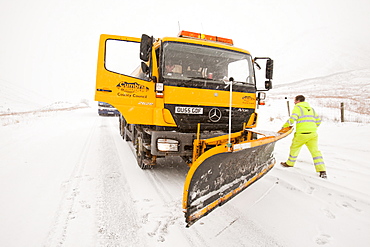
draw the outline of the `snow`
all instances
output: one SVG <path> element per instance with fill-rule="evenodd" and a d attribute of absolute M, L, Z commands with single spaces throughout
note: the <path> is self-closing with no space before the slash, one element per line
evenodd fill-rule
<path fill-rule="evenodd" d="M 224 1 L 202 2 L 189 0 L 180 9 L 163 0 L 153 2 L 139 1 L 63 1 L 43 0 L 0 1 L 0 45 L 0 246 L 288 246 L 370 246 L 370 167 L 370 122 L 369 117 L 370 83 L 369 32 L 364 31 L 370 22 L 368 1 L 301 1 L 238 1 L 226 5 Z M 271 56 L 275 61 L 273 89 L 267 93 L 266 105 L 259 109 L 258 130 L 278 131 L 288 117 L 287 104 L 296 94 L 303 94 L 325 120 L 319 130 L 319 145 L 324 157 L 328 172 L 328 180 L 320 179 L 315 172 L 309 152 L 303 147 L 294 168 L 284 168 L 277 164 L 269 173 L 230 201 L 186 229 L 181 205 L 184 181 L 189 168 L 179 159 L 160 160 L 155 169 L 143 171 L 138 167 L 130 145 L 119 136 L 117 117 L 98 117 L 96 104 L 93 100 L 98 40 L 100 34 L 105 33 L 138 37 L 143 33 L 161 37 L 178 34 L 179 24 L 181 29 L 232 38 L 236 46 L 250 50 L 254 56 Z M 278 164 L 287 158 L 292 135 L 277 142 L 274 153 Z M 345 123 L 338 122 L 340 102 L 345 102 Z"/>
<path fill-rule="evenodd" d="M 78 104 L 65 110 L 66 104 L 59 104 L 61 110 L 54 106 L 48 111 L 36 110 L 12 115 L 0 116 L 0 167 L 0 193 L 1 197 L 0 212 L 0 242 L 2 246 L 197 246 L 225 245 L 230 246 L 367 246 L 370 242 L 370 184 L 369 151 L 370 125 L 366 123 L 325 121 L 319 129 L 320 147 L 325 159 L 328 172 L 328 180 L 320 179 L 314 170 L 309 152 L 303 148 L 294 168 L 286 168 L 276 165 L 268 174 L 230 201 L 186 229 L 181 206 L 183 185 L 188 168 L 182 161 L 177 159 L 161 160 L 155 169 L 143 171 L 138 167 L 131 146 L 119 136 L 117 117 L 98 117 L 96 104 L 89 106 Z M 278 130 L 287 118 L 287 111 L 282 105 L 279 91 L 289 92 L 290 85 L 283 86 L 279 89 L 270 90 L 267 105 L 259 109 L 259 129 Z M 275 157 L 278 162 L 286 160 L 292 135 L 277 142 L 275 149 Z M 310 100 L 315 105 L 315 97 Z M 18 121 L 3 120 L 13 118 Z"/>

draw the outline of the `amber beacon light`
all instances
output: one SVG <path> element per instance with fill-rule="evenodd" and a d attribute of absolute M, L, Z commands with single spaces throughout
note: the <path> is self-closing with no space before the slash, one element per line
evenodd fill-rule
<path fill-rule="evenodd" d="M 218 42 L 230 45 L 233 45 L 233 40 L 231 39 L 215 36 L 209 35 L 193 32 L 185 31 L 181 31 L 178 36 L 180 37 L 193 38 L 206 40 Z"/>

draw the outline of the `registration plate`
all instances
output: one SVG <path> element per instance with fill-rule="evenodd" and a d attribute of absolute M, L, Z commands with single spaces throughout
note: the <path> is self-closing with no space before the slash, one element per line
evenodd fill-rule
<path fill-rule="evenodd" d="M 182 114 L 203 114 L 203 108 L 197 107 L 175 107 L 175 113 Z"/>

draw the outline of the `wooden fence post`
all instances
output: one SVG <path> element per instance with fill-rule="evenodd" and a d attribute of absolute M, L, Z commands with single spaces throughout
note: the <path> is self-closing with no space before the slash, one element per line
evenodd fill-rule
<path fill-rule="evenodd" d="M 340 105 L 341 115 L 341 122 L 344 122 L 344 105 L 343 101 Z"/>
<path fill-rule="evenodd" d="M 287 106 L 288 112 L 288 116 L 290 116 L 290 110 L 289 101 L 287 100 Z M 285 99 L 287 99 L 287 98 L 286 96 Z"/>

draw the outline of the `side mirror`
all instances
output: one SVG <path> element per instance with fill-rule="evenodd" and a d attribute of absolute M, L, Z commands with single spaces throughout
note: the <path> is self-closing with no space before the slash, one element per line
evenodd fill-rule
<path fill-rule="evenodd" d="M 265 89 L 269 90 L 272 89 L 272 81 L 265 81 Z"/>
<path fill-rule="evenodd" d="M 269 59 L 266 62 L 266 79 L 272 80 L 273 78 L 273 60 Z"/>
<path fill-rule="evenodd" d="M 144 61 L 144 62 L 148 62 L 150 57 L 151 51 L 152 51 L 153 37 L 149 37 L 148 35 L 144 34 L 143 34 L 141 38 L 140 49 L 140 59 Z"/>
<path fill-rule="evenodd" d="M 256 60 L 263 59 L 267 60 L 266 61 L 266 67 L 265 76 L 267 80 L 265 82 L 265 90 L 261 90 L 257 89 L 259 91 L 267 91 L 271 89 L 272 89 L 272 81 L 271 81 L 273 78 L 273 61 L 271 58 L 267 57 L 256 57 L 254 58 L 254 62 L 259 70 L 260 69 L 262 68 L 256 63 Z"/>
<path fill-rule="evenodd" d="M 141 69 L 144 74 L 148 74 L 150 71 L 149 67 L 145 62 L 141 62 Z"/>

